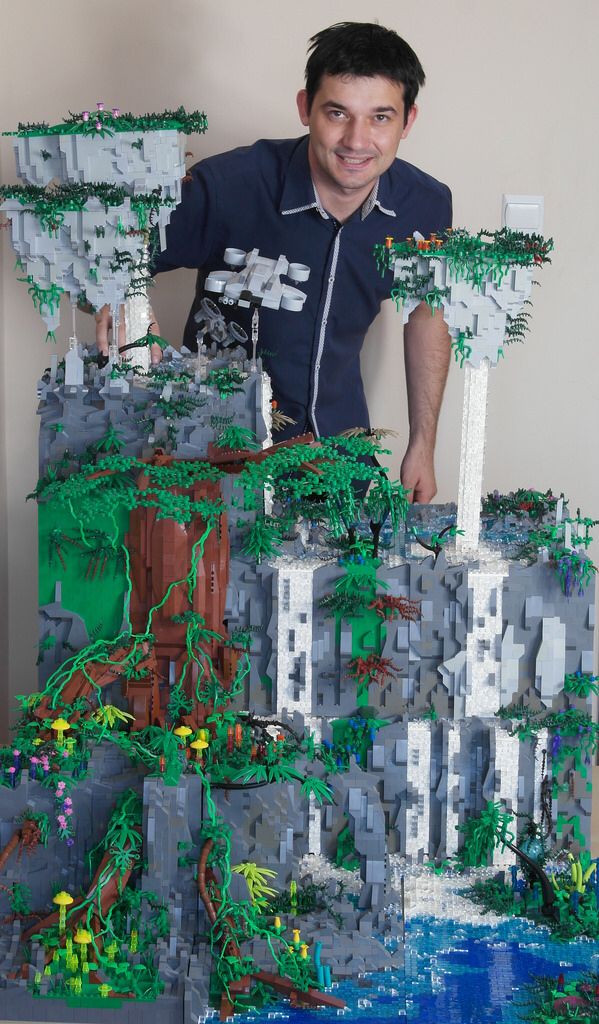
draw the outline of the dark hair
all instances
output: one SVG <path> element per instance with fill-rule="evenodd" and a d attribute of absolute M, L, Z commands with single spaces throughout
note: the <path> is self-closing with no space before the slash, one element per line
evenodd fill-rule
<path fill-rule="evenodd" d="M 419 87 L 425 84 L 425 74 L 418 57 L 406 41 L 393 31 L 375 23 L 339 22 L 317 33 L 309 40 L 308 57 L 305 74 L 307 98 L 309 111 L 323 75 L 348 75 L 364 77 L 381 76 L 402 85 L 406 118 L 417 97 Z"/>

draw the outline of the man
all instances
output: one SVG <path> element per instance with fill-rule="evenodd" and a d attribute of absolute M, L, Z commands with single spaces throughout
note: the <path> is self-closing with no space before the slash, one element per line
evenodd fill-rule
<path fill-rule="evenodd" d="M 155 272 L 183 266 L 200 269 L 196 299 L 186 328 L 185 343 L 195 348 L 193 315 L 201 300 L 204 277 L 214 269 L 222 269 L 224 248 L 259 249 L 262 255 L 276 258 L 280 253 L 311 268 L 310 278 L 302 287 L 308 297 L 301 313 L 261 309 L 259 339 L 279 410 L 293 419 L 294 425 L 278 435 L 280 439 L 310 430 L 323 437 L 354 427 L 369 427 L 359 359 L 364 337 L 390 290 L 390 273 L 380 276 L 371 252 L 388 234 L 400 239 L 419 231 L 426 236 L 451 224 L 451 194 L 446 186 L 396 157 L 398 145 L 409 133 L 417 115 L 415 100 L 425 75 L 416 54 L 396 33 L 373 23 L 338 23 L 314 35 L 306 68 L 306 86 L 297 95 L 298 116 L 310 134 L 295 140 L 259 140 L 255 145 L 206 159 L 195 166 L 167 232 L 167 249 L 156 259 Z M 415 501 L 429 502 L 436 492 L 433 458 L 437 423 L 450 356 L 449 336 L 442 319 L 422 304 L 412 313 L 404 333 L 410 436 L 400 476 Z M 249 319 L 237 308 L 234 316 L 249 330 Z"/>

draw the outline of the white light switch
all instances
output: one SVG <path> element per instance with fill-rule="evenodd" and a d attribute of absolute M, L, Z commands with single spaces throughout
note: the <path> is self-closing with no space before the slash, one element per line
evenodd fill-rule
<path fill-rule="evenodd" d="M 531 233 L 541 233 L 543 229 L 544 215 L 544 196 L 503 194 L 502 199 L 502 226 L 515 230 Z"/>

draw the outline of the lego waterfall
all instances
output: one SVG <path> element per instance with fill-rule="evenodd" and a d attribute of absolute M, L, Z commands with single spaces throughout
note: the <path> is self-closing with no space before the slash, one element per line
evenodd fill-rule
<path fill-rule="evenodd" d="M 509 340 L 522 340 L 533 270 L 547 261 L 551 243 L 506 231 L 382 243 L 375 255 L 405 316 L 416 301 L 443 308 L 467 380 L 458 506 L 410 508 L 406 491 L 375 462 L 385 431 L 350 431 L 341 437 L 276 439 L 289 418 L 274 403 L 260 356 L 260 310 L 282 308 L 301 317 L 308 266 L 228 248 L 197 315 L 198 352 L 178 351 L 151 331 L 147 285 L 153 247 L 160 245 L 185 172 L 181 136 L 206 129 L 205 116 L 180 110 L 138 117 L 100 106 L 57 125 L 20 125 L 14 140 L 21 185 L 1 189 L 23 280 L 52 334 L 59 323 L 61 296 L 73 306 L 73 331 L 64 360 L 53 355 L 39 383 L 41 476 L 32 495 L 38 503 L 40 551 L 39 692 L 23 697 L 13 745 L 0 751 L 0 972 L 4 1010 L 13 1019 L 54 1020 L 147 1018 L 151 1001 L 164 1021 L 203 1021 L 214 1006 L 222 1018 L 284 998 L 294 1006 L 343 1008 L 333 981 L 402 964 L 405 921 L 401 897 L 413 869 L 472 874 L 488 863 L 511 873 L 514 904 L 558 931 L 591 934 L 598 928 L 594 868 L 589 859 L 590 764 L 598 742 L 589 703 L 599 687 L 592 670 L 591 519 L 570 515 L 564 496 L 523 489 L 481 500 L 487 375 Z M 111 306 L 114 340 L 124 316 L 125 342 L 100 353 L 77 338 L 76 305 Z M 237 305 L 252 310 L 251 335 L 228 317 Z M 559 850 L 569 872 L 544 870 Z M 148 356 L 155 343 L 163 350 L 157 365 Z"/>

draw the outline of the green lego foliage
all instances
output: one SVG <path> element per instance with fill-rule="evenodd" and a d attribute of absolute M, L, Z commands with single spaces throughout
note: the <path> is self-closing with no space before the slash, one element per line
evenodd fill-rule
<path fill-rule="evenodd" d="M 247 375 L 233 367 L 220 367 L 210 371 L 206 378 L 206 385 L 216 390 L 220 398 L 224 399 L 243 390 L 242 385 L 247 378 Z"/>
<path fill-rule="evenodd" d="M 123 544 L 129 521 L 129 513 L 125 507 L 114 508 L 112 521 L 113 525 L 111 536 L 100 530 L 86 531 L 82 539 L 79 523 L 54 503 L 40 502 L 38 510 L 39 554 L 39 598 L 41 606 L 55 601 L 55 585 L 58 572 L 61 583 L 61 602 L 65 610 L 81 616 L 85 624 L 90 639 L 98 626 L 109 636 L 117 635 L 123 619 L 123 601 L 127 585 Z"/>
<path fill-rule="evenodd" d="M 321 746 L 323 764 L 327 772 L 335 773 L 349 769 L 352 756 L 364 772 L 368 770 L 368 753 L 371 749 L 377 734 L 378 730 L 389 724 L 387 720 L 377 718 L 375 711 L 365 709 L 361 714 L 357 714 L 348 719 L 344 718 L 333 720 L 331 724 L 332 734 L 332 740 L 323 740 Z"/>
<path fill-rule="evenodd" d="M 259 564 L 265 558 L 269 559 L 277 556 L 280 552 L 280 544 L 282 537 L 281 525 L 276 519 L 268 515 L 258 514 L 253 521 L 245 527 L 245 535 L 242 546 L 243 553 L 252 558 Z"/>
<path fill-rule="evenodd" d="M 562 523 L 554 525 L 542 525 L 529 532 L 527 541 L 518 552 L 518 557 L 524 559 L 530 564 L 536 561 L 541 551 L 546 550 L 548 559 L 554 568 L 565 596 L 569 597 L 576 593 L 581 595 L 594 577 L 598 569 L 584 551 L 592 542 L 591 528 L 599 522 L 586 517 L 582 517 L 578 508 L 576 519 L 566 518 Z M 570 546 L 566 546 L 565 524 L 570 524 L 571 532 Z"/>
<path fill-rule="evenodd" d="M 500 847 L 504 849 L 514 843 L 516 838 L 509 826 L 513 819 L 513 815 L 503 809 L 499 802 L 488 801 L 480 815 L 470 817 L 461 825 L 456 827 L 464 836 L 463 844 L 457 858 L 460 865 L 465 868 L 484 866 L 492 861 L 492 855 L 495 848 Z"/>
<path fill-rule="evenodd" d="M 254 862 L 245 861 L 231 866 L 231 872 L 242 875 L 245 879 L 247 884 L 251 902 L 255 906 L 263 908 L 268 905 L 268 898 L 276 895 L 277 891 L 268 885 L 267 879 L 277 877 L 277 872 L 267 868 L 261 867 Z"/>
<path fill-rule="evenodd" d="M 558 800 L 560 792 L 570 794 L 573 783 L 573 773 L 578 773 L 581 778 L 590 780 L 591 775 L 590 768 L 599 745 L 599 727 L 587 712 L 572 708 L 557 711 L 535 712 L 528 708 L 511 705 L 498 711 L 498 717 L 512 721 L 510 735 L 517 735 L 521 741 L 533 739 L 542 730 L 548 729 L 550 740 L 547 753 L 551 772 L 551 791 L 553 800 Z M 584 844 L 584 838 L 580 829 L 574 828 L 575 837 Z M 563 812 L 558 811 L 558 821 L 564 820 Z"/>
<path fill-rule="evenodd" d="M 260 446 L 253 431 L 243 427 L 239 427 L 233 423 L 224 427 L 215 442 L 216 447 L 237 451 L 242 450 L 251 451 L 258 450 Z"/>
<path fill-rule="evenodd" d="M 64 293 L 64 289 L 56 284 L 52 284 L 47 287 L 43 287 L 36 283 L 32 275 L 27 275 L 26 277 L 16 279 L 20 282 L 28 283 L 28 293 L 31 297 L 35 308 L 43 317 L 44 313 L 52 317 L 57 312 L 61 297 Z M 47 339 L 51 336 L 51 340 L 55 340 L 53 332 L 48 332 Z"/>
<path fill-rule="evenodd" d="M 323 910 L 327 911 L 335 922 L 338 928 L 342 928 L 343 920 L 339 912 L 335 910 L 334 904 L 342 898 L 345 892 L 345 883 L 336 881 L 336 891 L 332 897 L 329 892 L 327 883 L 311 883 L 301 879 L 299 885 L 292 881 L 289 891 L 283 891 L 269 901 L 267 911 L 268 915 L 291 914 L 295 917 L 299 917 Z"/>
<path fill-rule="evenodd" d="M 143 193 L 130 194 L 124 187 L 107 183 L 60 184 L 52 188 L 32 185 L 8 185 L 0 186 L 0 201 L 15 200 L 25 207 L 38 219 L 42 228 L 52 236 L 56 235 L 68 211 L 82 211 L 90 199 L 96 199 L 100 201 L 107 212 L 110 207 L 120 207 L 127 201 L 137 216 L 139 230 L 144 231 L 148 228 L 150 215 L 165 206 L 175 206 L 175 200 L 163 194 L 160 187 L 147 194 Z"/>
<path fill-rule="evenodd" d="M 140 865 L 141 843 L 141 800 L 133 791 L 127 790 L 118 799 L 103 839 L 89 854 L 88 865 L 92 881 L 80 897 L 73 897 L 64 910 L 64 923 L 53 924 L 51 914 L 39 923 L 37 932 L 31 936 L 31 942 L 39 942 L 52 956 L 45 971 L 52 978 L 49 996 L 66 999 L 71 1006 L 104 1005 L 107 994 L 143 1000 L 155 999 L 164 990 L 155 963 L 157 941 L 168 937 L 170 929 L 168 910 L 152 893 L 134 889 L 128 883 L 131 871 Z M 90 981 L 89 970 L 101 970 L 106 980 L 101 987 Z M 115 896 L 107 905 L 105 896 L 112 886 Z M 110 1007 L 118 1006 L 118 1000 L 111 998 Z M 40 982 L 33 982 L 34 991 Z"/>
<path fill-rule="evenodd" d="M 356 853 L 354 841 L 353 837 L 350 832 L 348 823 L 341 830 L 338 835 L 334 861 L 335 866 L 343 868 L 349 871 L 354 871 L 360 867 L 360 858 Z"/>
<path fill-rule="evenodd" d="M 573 977 L 569 971 L 567 981 L 562 977 L 538 977 L 530 984 L 526 986 L 523 994 L 524 1000 L 516 1002 L 518 1018 L 536 1024 L 570 1024 L 573 1020 L 584 1024 L 599 1024 L 599 973 L 590 972 L 580 977 Z"/>
<path fill-rule="evenodd" d="M 550 261 L 549 254 L 553 248 L 553 239 L 546 240 L 539 235 L 513 231 L 507 228 L 491 232 L 483 230 L 474 235 L 463 229 L 449 230 L 422 242 L 410 238 L 402 242 L 392 242 L 389 246 L 378 243 L 373 251 L 381 272 L 393 267 L 397 259 L 413 260 L 412 266 L 406 269 L 405 276 L 394 284 L 401 294 L 401 300 L 408 298 L 420 298 L 428 301 L 430 277 L 417 274 L 415 256 L 428 262 L 444 258 L 455 280 L 466 280 L 479 289 L 488 276 L 499 285 L 511 267 L 541 266 Z M 440 303 L 435 295 L 429 304 L 434 306 Z"/>
<path fill-rule="evenodd" d="M 496 491 L 488 494 L 482 500 L 482 514 L 486 516 L 499 516 L 514 515 L 519 518 L 528 517 L 538 520 L 551 513 L 555 514 L 558 498 L 552 494 L 551 490 L 541 492 L 531 489 L 520 488 L 515 491 L 503 495 Z M 563 499 L 566 505 L 568 500 Z"/>
<path fill-rule="evenodd" d="M 566 674 L 564 682 L 564 692 L 586 700 L 591 694 L 595 695 L 599 695 L 599 676 L 578 672 Z"/>
<path fill-rule="evenodd" d="M 546 240 L 538 235 L 521 233 L 505 228 L 492 232 L 483 230 L 473 235 L 462 229 L 449 230 L 439 235 L 432 234 L 427 240 L 417 240 L 412 237 L 398 243 L 388 238 L 386 244 L 377 244 L 373 252 L 382 275 L 390 268 L 395 273 L 391 295 L 398 308 L 409 300 L 425 301 L 433 312 L 442 307 L 450 291 L 449 287 L 440 288 L 434 284 L 435 263 L 445 259 L 452 280 L 468 282 L 474 288 L 480 290 L 486 280 L 490 280 L 500 286 L 508 271 L 515 267 L 541 266 L 550 261 L 548 253 L 554 248 L 552 239 Z M 515 317 L 507 316 L 505 342 L 522 341 L 528 326 L 530 314 L 524 310 Z M 458 332 L 451 345 L 456 362 L 462 367 L 472 353 L 470 329 Z M 427 271 L 421 271 L 424 262 Z"/>
<path fill-rule="evenodd" d="M 199 111 L 188 112 L 181 106 L 175 110 L 166 110 L 161 113 L 149 113 L 138 115 L 98 109 L 86 117 L 84 112 L 75 114 L 71 113 L 64 121 L 50 126 L 47 122 L 28 123 L 20 122 L 16 131 L 5 132 L 1 134 L 22 137 L 28 137 L 75 134 L 77 135 L 110 136 L 116 133 L 135 131 L 146 132 L 173 130 L 188 134 L 206 132 L 208 125 L 206 115 Z M 139 139 L 136 148 L 140 148 L 139 143 L 144 141 Z"/>

